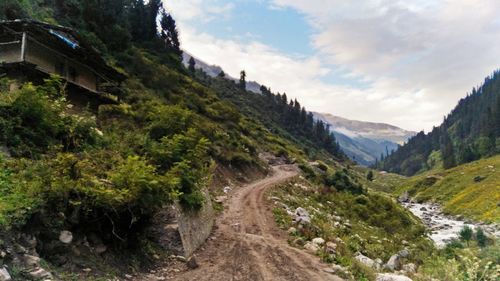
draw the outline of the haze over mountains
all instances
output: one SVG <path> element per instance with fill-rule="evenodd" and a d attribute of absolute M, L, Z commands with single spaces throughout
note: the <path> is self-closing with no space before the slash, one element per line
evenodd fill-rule
<path fill-rule="evenodd" d="M 358 162 L 359 164 L 367 166 L 373 164 L 382 154 L 386 155 L 387 153 L 397 149 L 398 145 L 402 145 L 407 140 L 416 134 L 416 132 L 408 131 L 395 126 L 383 123 L 366 122 L 362 121 L 352 120 L 326 113 L 314 113 L 315 118 L 322 120 L 330 125 L 330 127 L 341 147 L 348 157 Z M 216 77 L 223 69 L 219 66 L 209 64 L 185 51 L 183 57 L 183 63 L 187 66 L 190 58 L 193 57 L 196 63 L 196 68 L 202 70 L 211 77 Z M 260 84 L 254 81 L 247 82 L 247 90 L 256 93 L 261 93 Z M 238 79 L 230 76 L 226 73 L 227 78 L 234 81 L 238 81 Z"/>
<path fill-rule="evenodd" d="M 331 129 L 344 152 L 352 159 L 363 165 L 370 165 L 374 163 L 376 159 L 380 159 L 381 154 L 387 155 L 387 153 L 397 149 L 399 145 L 404 144 L 408 139 L 416 134 L 416 132 L 408 131 L 395 126 L 383 123 L 379 123 L 351 120 L 326 113 L 314 113 L 316 118 L 320 119 L 330 124 Z"/>

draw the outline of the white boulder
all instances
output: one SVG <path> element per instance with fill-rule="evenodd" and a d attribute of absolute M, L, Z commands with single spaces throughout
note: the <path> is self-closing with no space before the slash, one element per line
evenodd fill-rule
<path fill-rule="evenodd" d="M 1 267 L 0 270 L 0 281 L 11 281 L 12 279 L 9 273 L 5 267 Z"/>
<path fill-rule="evenodd" d="M 392 274 L 386 273 L 382 273 L 384 274 L 378 274 L 376 280 L 377 281 L 411 281 L 413 280 L 408 277 L 403 275 Z"/>
<path fill-rule="evenodd" d="M 307 242 L 304 246 L 304 250 L 305 249 L 309 252 L 315 254 L 319 251 L 320 248 L 315 244 L 311 242 Z"/>
<path fill-rule="evenodd" d="M 399 270 L 401 267 L 401 259 L 399 255 L 398 254 L 392 255 L 384 267 L 392 271 Z"/>
<path fill-rule="evenodd" d="M 59 238 L 60 242 L 64 243 L 65 244 L 70 244 L 73 240 L 73 235 L 70 231 L 64 230 L 60 232 Z"/>
<path fill-rule="evenodd" d="M 375 268 L 376 266 L 376 265 L 375 261 L 368 257 L 360 253 L 353 258 L 362 264 L 365 265 L 369 267 Z"/>
<path fill-rule="evenodd" d="M 324 245 L 325 241 L 323 238 L 318 237 L 313 239 L 312 238 L 312 243 L 318 246 L 318 247 Z"/>

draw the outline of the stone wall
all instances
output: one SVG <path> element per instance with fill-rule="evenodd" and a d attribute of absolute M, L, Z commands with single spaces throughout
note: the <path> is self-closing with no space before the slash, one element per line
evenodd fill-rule
<path fill-rule="evenodd" d="M 204 243 L 211 233 L 214 223 L 215 215 L 210 196 L 206 189 L 204 192 L 205 201 L 202 208 L 197 211 L 183 211 L 179 212 L 178 221 L 178 228 L 184 250 L 184 256 L 189 257 Z"/>

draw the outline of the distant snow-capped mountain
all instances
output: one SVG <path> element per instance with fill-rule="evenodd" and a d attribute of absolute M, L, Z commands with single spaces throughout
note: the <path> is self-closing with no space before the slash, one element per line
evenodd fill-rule
<path fill-rule="evenodd" d="M 211 65 L 207 63 L 200 59 L 199 59 L 185 51 L 183 51 L 183 64 L 187 66 L 190 58 L 193 57 L 196 63 L 195 68 L 203 70 L 208 75 L 211 77 L 215 77 L 220 74 L 223 69 L 219 66 L 215 65 Z M 261 85 L 254 81 L 247 81 L 246 90 L 256 93 L 261 94 L 261 90 L 260 89 Z M 239 78 L 230 77 L 226 72 L 225 77 L 228 79 L 236 81 L 239 81 Z"/>
<path fill-rule="evenodd" d="M 363 165 L 369 165 L 374 163 L 381 155 L 396 149 L 410 138 L 416 134 L 416 132 L 408 131 L 395 126 L 383 123 L 378 123 L 352 120 L 324 113 L 314 113 L 315 117 L 329 124 L 331 129 L 344 152 L 352 159 Z"/>

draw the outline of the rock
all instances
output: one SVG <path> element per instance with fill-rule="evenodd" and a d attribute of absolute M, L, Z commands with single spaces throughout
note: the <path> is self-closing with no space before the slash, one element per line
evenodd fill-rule
<path fill-rule="evenodd" d="M 313 239 L 312 238 L 312 243 L 319 247 L 320 246 L 322 246 L 325 242 L 326 241 L 322 238 L 318 237 Z"/>
<path fill-rule="evenodd" d="M 405 249 L 401 250 L 398 254 L 401 258 L 405 258 L 409 257 L 410 253 L 408 249 Z"/>
<path fill-rule="evenodd" d="M 409 245 L 409 242 L 405 240 L 402 240 L 402 244 L 405 246 Z"/>
<path fill-rule="evenodd" d="M 183 256 L 178 255 L 179 256 L 174 257 L 179 261 L 184 262 L 187 262 L 187 259 Z"/>
<path fill-rule="evenodd" d="M 421 207 L 420 210 L 423 211 L 427 211 L 427 208 L 425 207 Z"/>
<path fill-rule="evenodd" d="M 482 176 L 477 176 L 473 178 L 474 182 L 478 183 L 479 182 L 483 181 L 486 177 Z"/>
<path fill-rule="evenodd" d="M 227 200 L 228 197 L 226 196 L 218 196 L 213 200 L 217 203 L 222 203 Z"/>
<path fill-rule="evenodd" d="M 61 230 L 59 237 L 59 241 L 60 241 L 65 244 L 70 244 L 73 240 L 73 235 L 70 231 L 64 230 L 62 232 Z"/>
<path fill-rule="evenodd" d="M 403 275 L 392 274 L 386 273 L 382 273 L 384 274 L 378 274 L 376 280 L 377 281 L 413 281 L 410 278 Z"/>
<path fill-rule="evenodd" d="M 223 188 L 223 192 L 227 194 L 228 193 L 232 190 L 231 187 L 227 186 Z"/>
<path fill-rule="evenodd" d="M 344 267 L 339 265 L 334 264 L 333 263 L 332 268 L 335 273 L 343 273 L 347 272 L 347 268 Z"/>
<path fill-rule="evenodd" d="M 359 253 L 358 255 L 354 257 L 357 261 L 364 265 L 368 266 L 369 267 L 375 268 L 376 266 L 376 265 L 375 261 L 368 257 L 363 255 L 364 254 Z"/>
<path fill-rule="evenodd" d="M 189 269 L 195 269 L 199 267 L 199 266 L 194 256 L 190 258 L 189 258 L 186 264 Z"/>
<path fill-rule="evenodd" d="M 393 255 L 392 255 L 387 263 L 386 262 L 385 268 L 386 268 L 392 271 L 399 270 L 401 266 L 401 263 L 400 256 L 397 254 Z"/>
<path fill-rule="evenodd" d="M 416 265 L 412 263 L 407 263 L 409 264 L 406 264 L 402 266 L 402 270 L 407 273 L 412 274 L 416 273 L 417 269 Z"/>
<path fill-rule="evenodd" d="M 37 280 L 46 278 L 48 279 L 52 279 L 52 274 L 41 267 L 29 272 L 29 274 L 33 279 Z"/>
<path fill-rule="evenodd" d="M 289 233 L 287 234 L 294 235 L 297 233 L 297 229 L 294 227 L 290 227 L 287 232 Z"/>
<path fill-rule="evenodd" d="M 26 267 L 35 268 L 39 266 L 40 264 L 40 258 L 32 255 L 24 255 L 23 257 L 23 261 Z"/>
<path fill-rule="evenodd" d="M 298 207 L 295 211 L 295 215 L 294 222 L 300 224 L 310 224 L 311 222 L 311 218 L 309 213 L 308 212 L 308 211 L 301 207 Z"/>
<path fill-rule="evenodd" d="M 334 241 L 338 244 L 343 244 L 344 243 L 342 239 L 338 237 L 337 237 L 333 239 L 335 240 Z"/>
<path fill-rule="evenodd" d="M 314 254 L 319 251 L 319 247 L 315 244 L 311 242 L 307 242 L 304 246 L 304 250 L 305 249 L 309 252 Z"/>
<path fill-rule="evenodd" d="M 336 244 L 332 242 L 327 242 L 326 245 L 326 252 L 330 254 L 334 254 L 336 252 L 337 244 Z"/>
<path fill-rule="evenodd" d="M 0 281 L 11 281 L 12 279 L 9 273 L 5 267 L 1 267 L 3 268 L 0 268 Z"/>
<path fill-rule="evenodd" d="M 374 260 L 375 264 L 375 269 L 379 270 L 380 269 L 382 268 L 383 262 L 380 258 L 378 258 Z"/>
<path fill-rule="evenodd" d="M 95 246 L 94 251 L 96 252 L 94 253 L 101 254 L 107 251 L 107 246 L 106 246 L 102 244 Z"/>
<path fill-rule="evenodd" d="M 133 276 L 129 274 L 125 274 L 124 277 L 127 279 L 132 279 L 133 277 Z"/>
<path fill-rule="evenodd" d="M 406 191 L 398 197 L 398 201 L 404 203 L 404 202 L 408 202 L 410 198 L 409 199 L 409 195 L 407 191 Z"/>
<path fill-rule="evenodd" d="M 90 268 L 85 268 L 83 269 L 82 270 L 82 271 L 88 273 L 92 271 L 92 269 Z"/>

